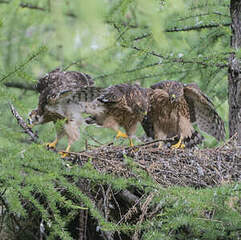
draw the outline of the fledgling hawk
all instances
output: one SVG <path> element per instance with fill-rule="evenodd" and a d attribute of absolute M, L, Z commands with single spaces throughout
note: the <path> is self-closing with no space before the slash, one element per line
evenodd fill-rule
<path fill-rule="evenodd" d="M 196 123 L 201 130 L 216 138 L 218 140 L 225 140 L 225 132 L 224 123 L 216 111 L 212 102 L 199 88 L 195 83 L 185 84 L 175 81 L 162 81 L 154 85 L 153 84 L 149 90 L 149 109 L 146 117 L 143 119 L 142 124 L 147 136 L 156 139 L 168 139 L 178 135 L 179 142 L 171 147 L 181 148 L 199 144 L 202 140 L 201 136 L 193 129 L 193 124 Z"/>
<path fill-rule="evenodd" d="M 89 119 L 88 123 L 95 123 L 101 126 L 115 130 L 117 133 L 116 138 L 120 137 L 129 138 L 130 145 L 133 146 L 132 138 L 135 133 L 138 122 L 141 122 L 144 116 L 147 112 L 148 106 L 148 100 L 147 93 L 146 89 L 142 88 L 138 85 L 122 84 L 118 84 L 106 88 L 103 92 L 94 102 L 95 109 L 94 110 L 86 112 L 92 115 Z M 120 132 L 120 127 L 123 127 L 127 133 Z"/>
<path fill-rule="evenodd" d="M 84 121 L 82 114 L 95 98 L 100 95 L 101 89 L 93 86 L 94 82 L 88 74 L 74 71 L 62 71 L 59 69 L 55 69 L 39 79 L 36 88 L 40 94 L 39 99 L 38 107 L 30 112 L 29 117 L 29 121 L 31 125 L 43 124 L 52 121 L 55 123 L 59 120 L 64 120 L 64 123 L 62 127 L 56 129 L 57 136 L 55 140 L 47 145 L 54 148 L 58 142 L 60 138 L 66 134 L 68 137 L 68 145 L 65 151 L 69 151 L 72 143 L 80 137 L 79 128 Z M 68 154 L 61 154 L 64 157 Z"/>

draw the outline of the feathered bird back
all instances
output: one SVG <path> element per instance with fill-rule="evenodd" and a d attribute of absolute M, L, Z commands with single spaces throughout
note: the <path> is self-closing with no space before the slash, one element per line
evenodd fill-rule
<path fill-rule="evenodd" d="M 75 92 L 82 89 L 85 86 L 91 86 L 95 83 L 94 82 L 90 76 L 88 74 L 74 71 L 62 71 L 58 68 L 54 70 L 45 75 L 44 77 L 40 78 L 36 86 L 36 88 L 39 92 L 40 93 L 39 100 L 38 111 L 40 115 L 42 115 L 44 110 L 45 105 L 54 102 L 56 102 L 60 96 L 64 97 L 63 96 L 64 93 Z"/>

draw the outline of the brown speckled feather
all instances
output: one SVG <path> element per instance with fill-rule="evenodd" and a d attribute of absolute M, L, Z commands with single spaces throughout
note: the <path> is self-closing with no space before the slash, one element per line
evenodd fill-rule
<path fill-rule="evenodd" d="M 103 108 L 103 111 L 98 113 L 94 114 L 93 118 L 96 120 L 96 123 L 105 127 L 111 128 L 118 131 L 119 127 L 123 127 L 125 129 L 128 136 L 132 136 L 135 132 L 137 123 L 143 119 L 144 115 L 147 110 L 148 106 L 148 102 L 146 90 L 137 85 L 121 84 L 111 86 L 105 90 L 101 96 L 97 98 L 99 108 Z"/>
<path fill-rule="evenodd" d="M 196 122 L 199 128 L 203 131 L 214 137 L 218 140 L 224 140 L 225 138 L 225 132 L 224 123 L 216 111 L 213 104 L 209 98 L 203 93 L 201 91 L 196 84 L 188 84 L 184 85 L 184 96 L 189 105 L 191 121 Z"/>
<path fill-rule="evenodd" d="M 45 75 L 44 77 L 40 78 L 36 86 L 36 89 L 40 92 L 38 109 L 40 115 L 43 114 L 45 105 L 52 102 L 57 100 L 61 93 L 67 91 L 75 91 L 82 88 L 84 86 L 91 86 L 95 83 L 94 82 L 88 74 L 74 71 L 62 71 L 58 68 L 54 70 Z"/>
<path fill-rule="evenodd" d="M 102 93 L 103 89 L 99 88 L 93 86 L 94 82 L 88 74 L 72 71 L 62 71 L 59 69 L 55 69 L 39 80 L 36 87 L 40 94 L 38 108 L 31 111 L 29 121 L 31 125 L 43 124 L 52 121 L 55 123 L 59 120 L 65 120 L 62 127 L 57 129 L 57 138 L 51 143 L 47 145 L 50 147 L 55 147 L 59 140 L 66 134 L 68 137 L 68 145 L 65 151 L 68 152 L 73 142 L 79 139 L 80 134 L 79 131 L 79 127 L 84 121 L 82 114 L 90 108 L 94 108 L 92 101 Z"/>
<path fill-rule="evenodd" d="M 150 105 L 147 116 L 143 119 L 142 125 L 148 137 L 165 139 L 176 135 L 180 137 L 180 135 L 185 139 L 194 143 L 200 143 L 201 139 L 196 131 L 193 129 L 192 124 L 196 122 L 200 129 L 215 137 L 218 140 L 223 140 L 225 136 L 225 131 L 223 122 L 215 110 L 212 102 L 206 95 L 202 93 L 196 84 L 184 84 L 174 81 L 163 81 L 151 86 L 153 90 L 149 97 Z M 176 97 L 175 100 L 171 103 L 170 99 L 174 93 Z"/>

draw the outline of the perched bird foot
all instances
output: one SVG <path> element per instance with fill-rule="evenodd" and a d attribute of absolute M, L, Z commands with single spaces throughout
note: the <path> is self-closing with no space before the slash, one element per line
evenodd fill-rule
<path fill-rule="evenodd" d="M 158 149 L 161 149 L 163 146 L 163 142 L 161 140 L 158 145 Z"/>
<path fill-rule="evenodd" d="M 55 149 L 57 144 L 57 141 L 56 140 L 50 143 L 46 143 L 46 147 L 48 148 L 52 148 Z"/>
<path fill-rule="evenodd" d="M 124 138 L 128 138 L 128 136 L 124 133 L 119 130 L 117 133 L 116 138 L 120 138 L 120 137 Z"/>
<path fill-rule="evenodd" d="M 129 138 L 130 146 L 131 147 L 133 148 L 134 146 L 133 142 L 131 138 Z"/>
<path fill-rule="evenodd" d="M 61 156 L 61 158 L 65 158 L 70 156 L 70 155 L 69 151 L 71 146 L 69 143 L 65 151 L 63 151 L 65 152 L 61 151 L 59 153 Z"/>
<path fill-rule="evenodd" d="M 71 155 L 67 152 L 59 151 L 61 152 L 57 152 L 61 155 L 61 158 L 65 158 L 70 156 Z"/>
<path fill-rule="evenodd" d="M 138 149 L 140 148 L 136 147 L 133 146 L 131 150 L 131 152 L 136 153 L 140 150 Z"/>
<path fill-rule="evenodd" d="M 182 142 L 182 141 L 181 137 L 178 142 L 170 147 L 173 149 L 180 149 L 178 148 L 182 149 L 186 147 L 185 146 Z"/>

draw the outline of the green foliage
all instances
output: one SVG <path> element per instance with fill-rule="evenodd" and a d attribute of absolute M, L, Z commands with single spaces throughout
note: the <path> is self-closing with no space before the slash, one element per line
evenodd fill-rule
<path fill-rule="evenodd" d="M 28 1 L 19 1 L 0 2 L 0 165 L 0 204 L 6 211 L 8 218 L 4 220 L 7 226 L 11 227 L 11 218 L 17 218 L 28 227 L 28 219 L 33 220 L 37 227 L 42 219 L 50 238 L 73 239 L 66 227 L 77 215 L 81 209 L 89 209 L 91 216 L 98 220 L 99 227 L 106 231 L 118 230 L 130 235 L 138 228 L 143 234 L 143 239 L 238 239 L 240 235 L 240 184 L 226 185 L 211 189 L 198 189 L 175 187 L 164 189 L 155 182 L 146 172 L 141 169 L 129 157 L 123 160 L 135 175 L 135 178 L 118 178 L 110 174 L 99 173 L 93 166 L 91 160 L 81 168 L 62 159 L 57 154 L 47 151 L 43 145 L 30 143 L 13 118 L 8 107 L 10 100 L 23 116 L 27 119 L 28 112 L 38 105 L 38 94 L 24 89 L 9 88 L 5 84 L 9 82 L 34 85 L 39 77 L 59 66 L 64 68 L 88 73 L 95 79 L 96 85 L 106 87 L 112 84 L 127 82 L 133 83 L 138 82 L 145 87 L 162 80 L 171 79 L 187 83 L 196 82 L 205 93 L 213 100 L 217 110 L 225 121 L 227 130 L 228 116 L 227 85 L 227 64 L 230 51 L 229 45 L 231 32 L 225 24 L 230 23 L 229 0 L 216 1 L 210 0 L 195 1 L 181 0 L 177 1 L 133 0 L 101 1 L 97 0 L 83 1 L 60 1 L 56 0 Z M 155 193 L 151 205 L 158 204 L 161 212 L 151 220 L 147 220 L 137 226 L 130 224 L 119 224 L 107 221 L 89 197 L 79 189 L 78 183 L 84 179 L 90 181 L 93 189 L 100 184 L 109 185 L 116 191 L 135 187 L 145 194 Z M 114 134 L 111 130 L 98 128 L 92 126 L 86 127 L 82 126 L 81 131 L 81 139 L 73 145 L 73 150 L 80 151 L 84 149 L 86 139 L 91 146 L 99 142 L 105 144 L 113 141 Z M 55 131 L 52 123 L 35 127 L 43 143 L 54 139 Z M 213 147 L 218 143 L 210 136 L 206 136 L 204 147 Z M 66 139 L 59 144 L 59 149 L 65 149 Z M 143 136 L 143 131 L 139 126 L 137 136 Z M 116 141 L 115 144 L 127 144 L 127 141 Z M 32 226 L 32 233 L 40 231 Z M 210 25 L 218 25 L 211 29 Z M 60 122 L 56 127 L 62 127 Z"/>

